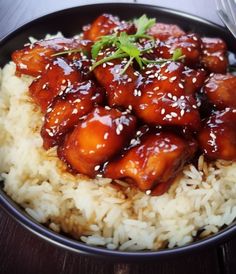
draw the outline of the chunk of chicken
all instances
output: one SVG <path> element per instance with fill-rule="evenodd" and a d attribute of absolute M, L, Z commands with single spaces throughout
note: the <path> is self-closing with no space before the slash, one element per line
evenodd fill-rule
<path fill-rule="evenodd" d="M 41 40 L 23 48 L 23 49 L 14 51 L 12 55 L 12 59 L 16 64 L 16 72 L 19 74 L 25 74 L 33 76 L 37 76 L 41 74 L 50 61 L 54 59 L 53 55 L 58 52 L 73 49 L 80 49 L 83 51 L 90 52 L 92 43 L 87 40 L 70 39 L 64 38 L 55 38 L 53 39 L 45 40 Z"/>
<path fill-rule="evenodd" d="M 97 88 L 93 82 L 91 80 L 84 82 L 75 84 L 67 88 L 62 94 L 57 96 L 50 105 L 47 109 L 45 117 L 43 126 L 41 130 L 41 135 L 43 139 L 43 145 L 46 150 L 54 146 L 59 144 L 63 139 L 65 134 L 71 130 L 79 121 L 82 116 L 88 113 L 93 109 L 95 104 L 102 103 L 103 99 L 103 92 L 101 88 Z"/>
<path fill-rule="evenodd" d="M 120 106 L 127 107 L 130 105 L 134 104 L 137 99 L 136 96 L 136 88 L 141 80 L 140 75 L 134 70 L 132 66 L 129 66 L 125 73 L 122 73 L 125 67 L 126 63 L 121 59 L 115 59 L 110 62 L 102 64 L 94 69 L 94 73 L 97 80 L 106 90 L 108 103 L 110 107 L 116 106 Z M 103 52 L 103 55 L 100 55 L 98 59 L 99 60 L 107 56 L 112 53 L 112 49 L 108 48 Z"/>
<path fill-rule="evenodd" d="M 109 109 L 101 107 L 97 107 L 80 123 L 75 128 L 72 133 L 67 136 L 63 145 L 59 147 L 58 153 L 59 157 L 65 161 L 76 171 L 94 178 L 101 165 L 103 165 L 106 161 L 110 159 L 120 151 L 132 137 L 134 133 L 136 125 L 136 118 L 129 114 L 123 113 L 116 109 Z"/>
<path fill-rule="evenodd" d="M 145 122 L 152 125 L 166 125 L 187 126 L 197 131 L 200 126 L 200 117 L 194 98 L 191 96 L 185 96 L 183 76 L 182 78 L 183 66 L 181 63 L 176 63 L 172 62 L 161 67 L 155 66 L 144 73 L 148 74 L 140 87 L 140 95 L 138 103 L 135 107 L 135 113 Z"/>
<path fill-rule="evenodd" d="M 177 135 L 173 133 L 165 132 L 161 132 L 154 134 L 146 134 L 141 141 L 141 143 L 127 151 L 124 155 L 117 160 L 110 162 L 105 168 L 105 176 L 114 179 L 124 179 L 133 183 L 142 191 L 155 190 L 154 194 L 159 195 L 163 194 L 167 189 L 176 176 L 182 169 L 188 160 L 189 160 L 193 157 L 196 150 L 196 142 L 188 142 Z"/>
<path fill-rule="evenodd" d="M 29 89 L 30 94 L 37 105 L 38 104 L 41 108 L 44 113 L 47 107 L 52 101 L 59 93 L 64 91 L 67 87 L 81 80 L 81 75 L 78 70 L 69 65 L 68 61 L 63 58 L 57 58 L 51 62 L 53 63 L 48 64 L 44 71 L 43 71 L 42 75 L 35 79 L 30 86 Z"/>
<path fill-rule="evenodd" d="M 204 87 L 203 91 L 207 96 L 210 102 L 220 109 L 227 107 L 229 107 L 236 108 L 236 76 L 229 74 L 224 75 L 222 74 L 213 74 L 209 79 Z"/>
<path fill-rule="evenodd" d="M 168 40 L 160 42 L 153 50 L 155 56 L 159 58 L 169 59 L 172 57 L 173 53 L 177 48 L 182 50 L 182 53 L 185 57 L 184 62 L 187 66 L 188 65 L 194 66 L 198 62 L 201 55 L 201 39 L 195 34 L 186 34 L 188 35 L 184 35 L 175 38 L 171 37 Z"/>
<path fill-rule="evenodd" d="M 171 24 L 159 23 L 157 23 L 151 27 L 148 31 L 148 34 L 162 41 L 164 41 L 171 37 L 178 37 L 184 35 L 185 33 L 179 26 Z"/>
<path fill-rule="evenodd" d="M 228 64 L 227 51 L 227 46 L 225 42 L 221 39 L 217 38 L 202 38 L 203 46 L 203 53 L 201 57 L 201 62 L 205 69 L 206 69 L 211 72 L 218 73 L 226 73 Z"/>
<path fill-rule="evenodd" d="M 85 39 L 90 39 L 88 40 L 94 41 L 98 40 L 101 36 L 103 36 L 111 34 L 115 32 L 133 32 L 134 30 L 134 26 L 124 21 L 120 21 L 119 18 L 110 14 L 103 14 L 98 17 L 95 20 L 91 25 L 87 27 L 83 34 Z"/>
<path fill-rule="evenodd" d="M 215 112 L 207 119 L 204 126 L 200 132 L 198 137 L 199 143 L 201 149 L 207 157 L 213 160 L 219 159 L 230 160 L 236 160 L 236 109 L 227 108 L 224 110 Z"/>

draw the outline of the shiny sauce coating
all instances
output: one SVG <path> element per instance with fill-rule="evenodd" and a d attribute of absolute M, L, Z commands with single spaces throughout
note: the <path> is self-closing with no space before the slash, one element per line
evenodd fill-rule
<path fill-rule="evenodd" d="M 136 41 L 137 48 L 143 52 L 142 57 L 153 60 L 141 68 L 135 58 L 122 57 L 101 63 L 92 70 L 92 66 L 103 59 L 108 58 L 117 51 L 116 45 L 105 45 L 93 61 L 91 50 L 94 44 L 105 35 L 136 34 L 137 26 L 132 22 L 121 21 L 118 17 L 108 14 L 102 14 L 89 25 L 85 26 L 79 38 L 59 38 L 39 41 L 14 52 L 12 58 L 16 65 L 16 75 L 24 74 L 36 77 L 29 88 L 29 94 L 34 102 L 41 109 L 44 120 L 41 132 L 44 148 L 49 149 L 56 146 L 59 158 L 66 163 L 70 172 L 83 174 L 91 178 L 102 176 L 126 181 L 131 186 L 153 195 L 161 195 L 166 192 L 186 165 L 194 162 L 196 155 L 203 154 L 209 161 L 220 159 L 236 161 L 236 76 L 229 72 L 229 63 L 226 43 L 220 38 L 201 37 L 195 33 L 187 33 L 178 26 L 170 24 L 157 23 L 145 33 L 152 36 L 153 42 L 145 36 Z M 184 58 L 173 61 L 173 53 L 180 49 Z"/>

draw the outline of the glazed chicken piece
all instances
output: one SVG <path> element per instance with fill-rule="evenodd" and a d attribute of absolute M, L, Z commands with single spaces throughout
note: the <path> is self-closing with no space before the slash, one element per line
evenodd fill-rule
<path fill-rule="evenodd" d="M 72 133 L 67 136 L 63 145 L 59 148 L 58 153 L 59 157 L 69 164 L 74 171 L 93 177 L 98 173 L 100 166 L 117 154 L 129 141 L 132 137 L 134 133 L 136 125 L 136 118 L 129 114 L 123 113 L 116 109 L 97 107 L 81 122 L 76 126 Z"/>
<path fill-rule="evenodd" d="M 102 14 L 89 26 L 85 29 L 83 37 L 92 41 L 96 41 L 97 40 L 102 36 L 108 35 L 113 33 L 116 32 L 125 32 L 130 33 L 135 31 L 134 26 L 124 21 L 120 21 L 119 18 L 110 14 Z"/>
<path fill-rule="evenodd" d="M 48 106 L 52 101 L 59 93 L 64 91 L 67 87 L 81 80 L 81 75 L 78 70 L 74 68 L 63 58 L 57 58 L 51 62 L 53 63 L 48 64 L 44 71 L 43 71 L 42 75 L 35 79 L 30 86 L 29 89 L 30 94 L 37 105 L 38 104 L 41 108 L 44 113 Z"/>
<path fill-rule="evenodd" d="M 198 138 L 200 147 L 206 156 L 212 160 L 220 159 L 227 160 L 236 160 L 236 109 L 225 108 L 227 109 L 221 111 L 217 111 L 210 116 L 206 121 L 204 126 L 200 132 Z"/>
<path fill-rule="evenodd" d="M 179 26 L 171 24 L 159 23 L 157 23 L 151 27 L 148 31 L 148 35 L 150 35 L 161 41 L 164 41 L 171 37 L 178 37 L 184 35 L 185 33 Z"/>
<path fill-rule="evenodd" d="M 43 139 L 43 145 L 46 150 L 54 146 L 59 144 L 63 139 L 65 134 L 71 130 L 79 121 L 81 117 L 93 110 L 94 105 L 102 103 L 104 96 L 103 97 L 104 92 L 101 88 L 97 88 L 93 82 L 91 80 L 84 82 L 75 84 L 67 88 L 62 94 L 57 96 L 50 105 L 47 109 L 45 117 L 43 126 L 41 131 L 41 135 Z"/>
<path fill-rule="evenodd" d="M 26 74 L 32 76 L 36 76 L 40 75 L 51 60 L 54 59 L 53 54 L 63 51 L 71 49 L 76 49 L 80 48 L 81 50 L 86 52 L 90 52 L 92 43 L 87 40 L 70 39 L 64 38 L 54 38 L 56 39 L 42 40 L 28 46 L 26 46 L 20 50 L 16 50 L 12 55 L 12 59 L 16 65 L 16 71 L 19 75 L 22 74 Z"/>
<path fill-rule="evenodd" d="M 149 75 L 147 75 L 140 88 L 140 95 L 138 103 L 135 107 L 135 112 L 139 118 L 140 118 L 145 122 L 152 125 L 164 125 L 187 126 L 194 130 L 198 130 L 200 126 L 200 117 L 195 100 L 191 95 L 185 96 L 184 83 L 182 75 L 183 71 L 183 64 L 172 62 L 166 64 L 163 66 L 155 66 L 144 73 Z"/>
<path fill-rule="evenodd" d="M 222 74 L 213 74 L 209 79 L 204 87 L 203 91 L 207 96 L 210 102 L 220 109 L 224 109 L 225 107 L 229 107 L 236 108 L 236 76 L 229 74 L 224 75 Z"/>
<path fill-rule="evenodd" d="M 184 63 L 187 65 L 194 66 L 199 60 L 201 53 L 201 39 L 195 34 L 186 34 L 188 35 L 184 35 L 177 37 L 171 37 L 167 40 L 166 41 L 162 41 L 153 49 L 154 53 L 154 56 L 161 58 L 168 59 L 172 58 L 173 53 L 177 48 L 182 50 L 182 54 L 185 56 Z"/>
<path fill-rule="evenodd" d="M 102 85 L 106 90 L 108 103 L 110 107 L 116 106 L 120 106 L 127 107 L 134 104 L 137 100 L 136 95 L 136 88 L 141 80 L 140 75 L 134 70 L 132 66 L 129 66 L 125 73 L 122 73 L 123 69 L 125 68 L 126 62 L 120 59 L 115 59 L 110 62 L 100 65 L 94 69 L 94 73 L 96 78 L 100 85 Z M 98 60 L 102 59 L 112 53 L 112 48 L 108 48 L 102 53 L 104 54 L 99 56 Z"/>
<path fill-rule="evenodd" d="M 168 62 L 161 65 L 154 65 L 143 70 L 142 75 L 143 75 L 142 84 L 139 89 L 145 89 L 148 87 L 154 91 L 156 91 L 160 90 L 167 93 L 171 91 L 172 95 L 180 96 L 184 94 L 184 88 L 182 78 L 182 74 L 184 70 L 184 66 L 182 63 L 176 62 Z M 148 92 L 145 90 L 144 93 Z"/>
<path fill-rule="evenodd" d="M 218 73 L 226 73 L 228 64 L 227 51 L 227 47 L 226 43 L 222 40 L 218 38 L 202 38 L 203 46 L 202 44 L 203 49 L 203 53 L 201 57 L 201 62 L 205 69 L 206 69 L 211 72 Z"/>
<path fill-rule="evenodd" d="M 155 134 L 147 134 L 141 139 L 141 143 L 127 151 L 123 156 L 116 160 L 109 163 L 105 168 L 104 173 L 106 177 L 114 179 L 123 179 L 133 183 L 142 191 L 153 190 L 155 195 L 161 195 L 166 191 L 176 176 L 182 169 L 188 160 L 189 160 L 193 157 L 196 150 L 196 142 L 188 142 L 177 135 L 173 133 L 165 132 L 160 132 Z"/>

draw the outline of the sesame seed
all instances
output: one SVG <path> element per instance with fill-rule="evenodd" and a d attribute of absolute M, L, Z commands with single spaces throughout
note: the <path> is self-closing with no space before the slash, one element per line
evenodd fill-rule
<path fill-rule="evenodd" d="M 182 83 L 179 83 L 179 87 L 183 89 L 184 87 Z"/>
<path fill-rule="evenodd" d="M 163 107 L 161 110 L 161 114 L 164 115 L 165 113 L 165 109 Z"/>
<path fill-rule="evenodd" d="M 195 76 L 192 80 L 192 83 L 196 83 L 197 80 Z"/>
<path fill-rule="evenodd" d="M 96 165 L 94 168 L 95 171 L 98 171 L 100 169 L 100 165 Z"/>
<path fill-rule="evenodd" d="M 178 115 L 176 114 L 178 113 L 172 112 L 170 113 L 172 117 L 177 117 Z"/>
<path fill-rule="evenodd" d="M 212 132 L 211 131 L 210 136 L 214 139 L 216 139 L 216 135 Z"/>
<path fill-rule="evenodd" d="M 74 110 L 73 108 L 72 114 L 77 114 L 78 112 L 79 111 L 75 108 Z"/>
<path fill-rule="evenodd" d="M 180 113 L 181 117 L 183 116 L 185 112 L 184 109 L 181 109 Z"/>
<path fill-rule="evenodd" d="M 45 83 L 42 87 L 43 90 L 47 88 L 47 83 Z"/>
<path fill-rule="evenodd" d="M 160 87 L 158 86 L 156 87 L 152 90 L 156 91 L 160 89 Z"/>
<path fill-rule="evenodd" d="M 167 113 L 165 117 L 168 119 L 172 119 L 172 115 L 168 114 Z"/>
<path fill-rule="evenodd" d="M 145 195 L 150 195 L 151 194 L 151 190 L 147 190 L 145 193 L 147 194 Z"/>
<path fill-rule="evenodd" d="M 102 66 L 104 68 L 106 68 L 106 63 L 103 63 Z"/>
<path fill-rule="evenodd" d="M 170 78 L 169 81 L 170 83 L 174 82 L 177 78 L 178 77 L 174 76 Z"/>
<path fill-rule="evenodd" d="M 140 143 L 140 140 L 132 139 L 131 138 L 130 145 L 134 146 L 132 145 L 136 145 Z"/>
<path fill-rule="evenodd" d="M 119 135 L 120 135 L 120 134 L 123 129 L 123 125 L 122 124 L 118 124 L 117 128 L 116 129 L 116 134 Z"/>
<path fill-rule="evenodd" d="M 167 93 L 167 95 L 171 100 L 172 98 L 172 94 L 171 93 Z"/>
<path fill-rule="evenodd" d="M 178 102 L 176 102 L 172 104 L 172 107 L 177 107 L 178 106 Z"/>
<path fill-rule="evenodd" d="M 107 140 L 109 135 L 109 133 L 107 131 L 104 135 L 104 139 Z"/>
<path fill-rule="evenodd" d="M 177 99 L 177 95 L 176 97 L 175 95 L 171 98 L 175 101 L 177 101 L 178 97 Z"/>
<path fill-rule="evenodd" d="M 73 102 L 76 103 L 80 103 L 81 101 L 82 100 L 78 98 Z"/>
<path fill-rule="evenodd" d="M 123 129 L 123 125 L 122 124 L 118 124 L 118 127 L 121 132 Z"/>

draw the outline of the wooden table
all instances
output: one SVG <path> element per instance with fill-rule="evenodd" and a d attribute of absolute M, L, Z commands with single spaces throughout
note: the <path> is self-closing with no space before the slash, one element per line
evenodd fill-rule
<path fill-rule="evenodd" d="M 164 273 L 199 274 L 203 273 L 208 274 L 230 274 L 236 273 L 236 237 L 221 245 L 201 252 L 194 255 L 190 255 L 160 262 L 118 263 L 113 263 L 108 260 L 104 261 L 85 256 L 78 255 L 60 248 L 48 243 L 29 232 L 10 217 L 0 208 L 0 273 L 7 273 L 11 274 L 16 273 L 51 273 L 88 273 L 95 274 L 105 273 L 110 274 L 114 273 L 119 274 L 131 273 L 135 274 L 148 273 Z M 91 3 L 96 1 L 83 0 L 84 1 L 70 0 L 0 0 L 0 39 L 10 31 L 31 19 L 50 12 L 73 6 Z M 215 12 L 214 0 L 160 0 L 155 2 L 156 5 L 177 9 L 201 16 L 220 24 L 220 21 Z M 133 1 L 154 4 L 154 1 L 144 1 Z M 121 2 L 134 2 L 132 1 L 118 1 Z M 108 2 L 106 1 L 97 1 L 95 2 Z"/>

